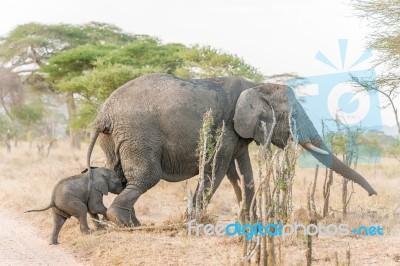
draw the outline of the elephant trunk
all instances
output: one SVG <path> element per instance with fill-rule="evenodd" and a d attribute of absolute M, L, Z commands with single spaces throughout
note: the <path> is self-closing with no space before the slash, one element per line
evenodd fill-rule
<path fill-rule="evenodd" d="M 317 150 L 310 149 L 310 145 L 316 147 L 308 142 L 306 143 L 300 143 L 303 147 L 309 151 L 316 159 L 326 166 L 330 168 L 337 173 L 350 180 L 358 184 L 366 190 L 370 196 L 375 194 L 376 195 L 377 193 L 372 186 L 368 183 L 366 179 L 354 170 L 344 163 L 331 153 L 324 143 L 320 139 L 316 142 L 321 143 L 317 149 L 323 150 L 326 154 Z"/>
<path fill-rule="evenodd" d="M 337 173 L 343 176 L 348 179 L 353 181 L 358 184 L 362 187 L 368 192 L 369 196 L 373 195 L 377 195 L 377 193 L 374 189 L 368 182 L 368 181 L 364 179 L 361 175 L 344 163 L 336 157 L 337 156 L 332 155 L 332 169 Z"/>

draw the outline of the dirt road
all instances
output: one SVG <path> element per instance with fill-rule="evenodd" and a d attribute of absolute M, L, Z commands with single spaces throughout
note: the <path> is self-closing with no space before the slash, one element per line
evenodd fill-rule
<path fill-rule="evenodd" d="M 57 246 L 49 245 L 47 240 L 40 237 L 38 231 L 20 218 L 21 215 L 15 214 L 5 210 L 0 205 L 0 265 L 4 266 L 7 265 L 82 265 L 75 260 L 75 258 L 59 245 Z"/>

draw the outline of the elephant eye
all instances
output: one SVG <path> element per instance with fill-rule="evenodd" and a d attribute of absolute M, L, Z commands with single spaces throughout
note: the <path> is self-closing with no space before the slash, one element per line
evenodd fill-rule
<path fill-rule="evenodd" d="M 296 121 L 297 117 L 297 114 L 295 113 L 293 113 L 290 118 L 291 129 L 296 131 L 297 129 L 297 125 L 296 123 L 297 119 Z"/>
<path fill-rule="evenodd" d="M 293 117 L 290 122 L 291 122 L 291 125 L 292 127 L 296 125 L 296 121 Z"/>

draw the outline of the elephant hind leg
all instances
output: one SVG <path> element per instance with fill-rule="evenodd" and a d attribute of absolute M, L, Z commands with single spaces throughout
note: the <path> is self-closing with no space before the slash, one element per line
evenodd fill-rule
<path fill-rule="evenodd" d="M 110 207 L 108 208 L 107 213 L 107 217 L 113 222 L 119 225 L 126 226 L 132 226 L 132 225 L 136 226 L 140 225 L 140 224 L 135 215 L 133 207 L 134 204 L 137 200 L 140 197 L 141 193 L 130 185 L 128 185 L 114 200 Z"/>
<path fill-rule="evenodd" d="M 93 231 L 89 228 L 87 220 L 87 214 L 86 212 L 83 216 L 83 214 L 77 217 L 78 220 L 80 224 L 80 229 L 83 234 L 89 234 Z"/>
<path fill-rule="evenodd" d="M 140 149 L 136 143 L 131 143 L 125 142 L 121 144 L 120 150 L 121 162 L 124 174 L 127 180 L 127 186 L 115 199 L 107 211 L 107 217 L 113 222 L 119 225 L 128 226 L 138 226 L 141 224 L 136 217 L 134 210 L 134 205 L 140 196 L 159 182 L 162 176 L 162 172 L 160 160 L 157 155 L 158 153 L 142 144 Z"/>
<path fill-rule="evenodd" d="M 71 200 L 67 202 L 66 201 L 63 207 L 64 210 L 68 210 L 68 214 L 69 213 L 76 218 L 77 218 L 80 224 L 80 229 L 83 234 L 88 234 L 92 233 L 88 225 L 87 218 L 88 208 L 86 204 L 79 200 Z"/>
<path fill-rule="evenodd" d="M 139 220 L 137 219 L 134 208 L 132 206 L 131 211 L 131 216 L 132 224 L 135 226 L 141 226 L 141 224 Z"/>
<path fill-rule="evenodd" d="M 87 221 L 88 206 L 84 203 L 81 201 L 77 199 L 70 199 L 69 201 L 65 201 L 61 203 L 62 207 L 61 211 L 65 212 L 78 219 L 80 227 L 82 233 L 86 234 L 86 235 L 91 233 L 92 232 L 89 227 Z"/>
<path fill-rule="evenodd" d="M 58 236 L 61 229 L 67 219 L 67 218 L 64 217 L 60 215 L 55 212 L 53 212 L 53 216 L 54 224 L 53 230 L 50 242 L 51 245 L 57 245 L 58 243 Z"/>

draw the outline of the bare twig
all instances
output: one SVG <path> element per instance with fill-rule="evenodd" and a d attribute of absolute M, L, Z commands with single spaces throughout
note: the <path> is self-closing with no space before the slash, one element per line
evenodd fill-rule
<path fill-rule="evenodd" d="M 200 147 L 199 156 L 199 178 L 198 189 L 196 197 L 195 212 L 195 217 L 196 221 L 200 221 L 202 214 L 202 204 L 204 201 L 204 196 L 205 170 L 207 155 L 207 147 L 209 139 L 208 135 L 210 133 L 213 121 L 212 120 L 212 114 L 210 110 L 204 114 L 203 119 L 203 125 L 200 134 L 200 138 L 199 149 Z"/>
<path fill-rule="evenodd" d="M 237 160 L 235 160 L 235 167 L 238 175 L 240 179 L 240 185 L 242 193 L 242 200 L 240 204 L 239 213 L 239 220 L 241 224 L 245 224 L 246 222 L 246 218 L 247 218 L 245 214 L 246 210 L 246 201 L 245 182 L 244 177 L 241 172 Z M 247 242 L 243 235 L 241 238 L 242 240 L 242 260 L 248 260 L 247 255 Z"/>

